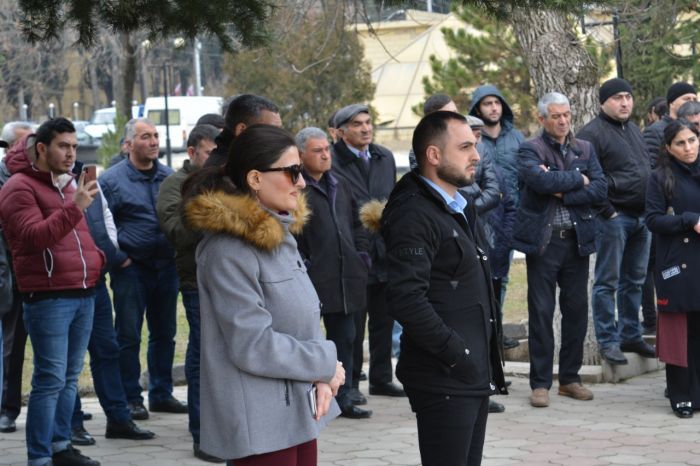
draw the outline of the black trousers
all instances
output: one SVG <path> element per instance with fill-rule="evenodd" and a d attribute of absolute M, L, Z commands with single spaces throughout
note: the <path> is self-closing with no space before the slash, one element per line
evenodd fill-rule
<path fill-rule="evenodd" d="M 363 361 L 363 345 L 365 330 L 365 323 L 369 317 L 368 329 L 369 335 L 369 353 L 370 358 L 369 371 L 369 384 L 378 385 L 390 383 L 393 379 L 393 370 L 391 358 L 393 320 L 386 311 L 386 283 L 372 283 L 367 286 L 367 310 L 355 313 L 355 327 L 356 333 L 354 345 L 353 388 L 359 387 L 359 378 Z"/>
<path fill-rule="evenodd" d="M 688 354 L 687 358 L 688 364 L 687 368 L 670 364 L 666 364 L 666 378 L 669 397 L 672 408 L 676 403 L 692 401 L 693 409 L 700 409 L 700 313 L 696 312 L 689 312 L 687 315 L 687 348 Z"/>
<path fill-rule="evenodd" d="M 18 417 L 21 409 L 21 395 L 22 375 L 27 335 L 23 320 L 23 308 L 21 295 L 15 290 L 13 294 L 12 309 L 2 318 L 3 344 L 3 363 L 2 398 L 1 413 L 14 420 Z"/>
<path fill-rule="evenodd" d="M 352 314 L 341 313 L 329 313 L 322 316 L 324 323 L 327 339 L 333 341 L 336 345 L 338 361 L 342 362 L 346 375 L 345 384 L 340 387 L 336 399 L 342 407 L 346 402 L 345 397 L 347 392 L 353 385 L 353 348 L 355 337 L 355 316 Z"/>
<path fill-rule="evenodd" d="M 559 357 L 559 384 L 580 383 L 579 371 L 582 365 L 583 345 L 587 329 L 588 311 L 588 278 L 589 256 L 579 257 L 575 236 L 561 239 L 556 231 L 542 256 L 526 255 L 528 290 L 529 340 L 530 368 L 530 385 L 532 389 L 541 388 L 550 388 L 552 384 L 554 344 L 554 338 L 552 324 L 555 307 L 556 285 L 560 287 L 559 302 L 562 316 L 561 325 L 561 347 Z"/>
<path fill-rule="evenodd" d="M 444 395 L 412 390 L 404 386 L 413 411 L 416 415 L 419 447 L 422 466 L 480 466 L 482 458 L 488 412 L 488 397 L 471 397 Z"/>

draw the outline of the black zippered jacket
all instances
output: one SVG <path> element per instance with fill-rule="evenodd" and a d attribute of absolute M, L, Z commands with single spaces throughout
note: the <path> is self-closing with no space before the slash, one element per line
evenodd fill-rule
<path fill-rule="evenodd" d="M 647 182 L 651 172 L 649 156 L 646 144 L 639 128 L 632 121 L 622 122 L 609 117 L 602 110 L 599 115 L 584 126 L 577 134 L 577 138 L 588 141 L 592 144 L 594 148 L 608 185 L 608 193 L 607 198 L 600 206 L 600 213 L 605 218 L 610 218 L 617 210 L 629 215 L 638 217 L 644 215 Z"/>
<path fill-rule="evenodd" d="M 405 387 L 432 393 L 468 396 L 485 396 L 506 392 L 498 345 L 496 308 L 491 285 L 486 243 L 476 221 L 476 213 L 472 201 L 465 210 L 466 217 L 449 209 L 442 197 L 414 172 L 409 172 L 398 182 L 390 197 L 382 218 L 382 232 L 387 248 L 387 295 L 388 311 L 403 327 L 400 356 L 396 372 L 397 377 Z"/>

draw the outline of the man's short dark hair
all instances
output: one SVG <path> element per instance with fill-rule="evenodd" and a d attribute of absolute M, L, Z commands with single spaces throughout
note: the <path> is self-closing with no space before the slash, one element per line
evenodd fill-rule
<path fill-rule="evenodd" d="M 648 112 L 652 112 L 656 114 L 660 118 L 667 114 L 668 114 L 668 104 L 665 97 L 658 97 L 651 101 L 647 110 Z"/>
<path fill-rule="evenodd" d="M 193 128 L 188 137 L 187 142 L 187 147 L 195 147 L 203 140 L 210 140 L 213 142 L 219 134 L 219 129 L 212 125 L 208 124 L 199 124 Z"/>
<path fill-rule="evenodd" d="M 42 143 L 48 146 L 54 138 L 59 134 L 66 133 L 75 133 L 76 129 L 71 121 L 62 117 L 57 117 L 46 121 L 40 125 L 36 132 L 35 143 Z"/>
<path fill-rule="evenodd" d="M 419 170 L 421 170 L 425 160 L 427 148 L 431 145 L 435 145 L 440 147 L 444 147 L 444 137 L 448 130 L 449 121 L 454 120 L 467 124 L 466 118 L 461 114 L 450 111 L 437 111 L 426 115 L 420 121 L 414 131 L 413 135 L 412 144 Z"/>
<path fill-rule="evenodd" d="M 327 125 L 328 128 L 335 128 L 335 118 L 338 112 L 338 109 L 331 114 L 331 115 L 328 120 Z"/>
<path fill-rule="evenodd" d="M 233 131 L 236 125 L 243 123 L 247 126 L 257 123 L 262 111 L 268 111 L 274 113 L 279 113 L 279 108 L 272 102 L 264 97 L 250 94 L 243 94 L 234 98 L 228 105 L 225 116 L 225 122 L 226 128 Z"/>
<path fill-rule="evenodd" d="M 215 113 L 209 113 L 200 117 L 197 122 L 195 126 L 204 125 L 210 125 L 215 127 L 220 130 L 225 127 L 225 122 L 223 116 Z"/>
<path fill-rule="evenodd" d="M 438 111 L 453 100 L 451 97 L 445 94 L 434 94 L 429 97 L 425 102 L 423 106 L 423 114 L 426 115 Z"/>

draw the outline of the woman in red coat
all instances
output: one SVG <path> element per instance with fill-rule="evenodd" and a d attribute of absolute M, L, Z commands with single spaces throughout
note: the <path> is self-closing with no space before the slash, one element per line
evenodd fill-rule
<path fill-rule="evenodd" d="M 665 146 L 661 151 L 657 168 L 649 180 L 646 202 L 646 224 L 655 235 L 656 245 L 655 282 L 657 293 L 658 323 L 657 348 L 658 356 L 666 365 L 668 393 L 674 413 L 681 418 L 693 417 L 693 409 L 700 409 L 700 285 L 700 173 L 698 128 L 692 123 L 681 119 L 669 123 L 664 132 Z"/>

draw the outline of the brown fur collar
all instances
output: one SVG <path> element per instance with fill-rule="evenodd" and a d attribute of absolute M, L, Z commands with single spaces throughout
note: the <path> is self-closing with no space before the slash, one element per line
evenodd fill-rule
<path fill-rule="evenodd" d="M 373 233 L 379 233 L 381 228 L 381 220 L 382 214 L 387 202 L 386 200 L 372 200 L 362 205 L 359 212 L 359 216 L 362 224 L 367 230 Z"/>
<path fill-rule="evenodd" d="M 241 238 L 259 249 L 270 251 L 276 248 L 283 242 L 285 234 L 284 227 L 278 219 L 265 209 L 253 198 L 248 195 L 242 194 L 235 195 L 222 192 L 206 192 L 196 197 L 187 203 L 185 207 L 185 218 L 190 227 L 197 230 L 218 233 L 224 233 Z M 310 214 L 304 195 L 300 193 L 297 202 L 297 210 L 293 213 L 294 221 L 290 224 L 289 231 L 294 234 L 300 233 Z"/>

